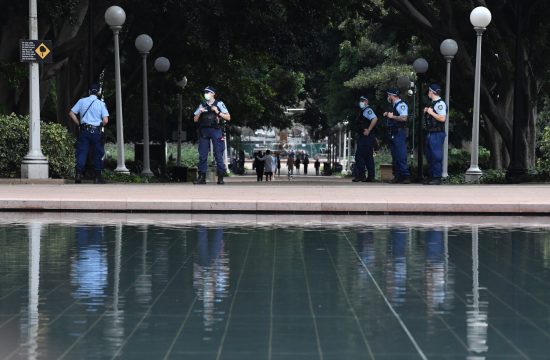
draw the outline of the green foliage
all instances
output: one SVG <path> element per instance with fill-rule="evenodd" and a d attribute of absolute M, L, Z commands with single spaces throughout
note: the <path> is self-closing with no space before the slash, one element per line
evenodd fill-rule
<path fill-rule="evenodd" d="M 5 116 L 0 114 L 0 176 L 7 177 L 20 177 L 21 163 L 23 159 L 29 151 L 29 122 L 28 117 L 18 116 L 13 114 Z M 48 159 L 50 177 L 55 178 L 68 178 L 74 176 L 75 160 L 74 149 L 75 139 L 61 124 L 41 122 L 41 130 L 42 150 L 44 154 Z"/>
<path fill-rule="evenodd" d="M 544 129 L 541 140 L 539 142 L 539 149 L 540 155 L 537 160 L 536 167 L 538 172 L 542 175 L 546 176 L 550 176 L 550 126 L 546 126 Z"/>
<path fill-rule="evenodd" d="M 483 170 L 483 173 L 480 179 L 480 183 L 487 184 L 505 184 L 508 182 L 506 178 L 506 170 L 500 169 L 486 169 L 488 170 Z"/>
<path fill-rule="evenodd" d="M 105 170 L 103 173 L 104 178 L 109 182 L 120 183 L 151 183 L 160 182 L 154 177 L 150 177 L 144 176 L 137 174 L 132 173 L 128 174 L 120 173 L 108 170 Z"/>
<path fill-rule="evenodd" d="M 185 144 L 182 144 L 181 162 L 183 167 L 196 167 L 198 166 L 199 158 L 198 150 L 197 146 L 189 143 L 184 143 Z"/>
<path fill-rule="evenodd" d="M 448 173 L 451 174 L 462 174 L 469 168 L 471 159 L 471 155 L 469 151 L 462 149 L 453 148 L 449 148 Z M 490 151 L 485 148 L 480 146 L 479 148 L 478 161 L 479 167 L 482 169 L 488 169 L 490 166 Z"/>

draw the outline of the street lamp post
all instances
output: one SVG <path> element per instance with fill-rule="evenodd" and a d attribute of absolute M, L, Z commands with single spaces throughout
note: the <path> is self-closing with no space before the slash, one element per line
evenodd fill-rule
<path fill-rule="evenodd" d="M 162 170 L 165 175 L 166 173 L 166 129 L 165 116 L 161 115 L 161 122 L 162 126 L 161 133 L 162 138 L 161 145 L 161 149 L 163 153 L 162 162 Z M 154 66 L 157 72 L 163 74 L 169 71 L 170 67 L 170 62 L 167 58 L 163 57 L 159 57 L 154 61 Z M 163 81 L 161 89 L 164 89 L 164 83 Z"/>
<path fill-rule="evenodd" d="M 41 151 L 40 116 L 40 103 L 39 80 L 39 64 L 35 62 L 31 62 L 29 66 L 29 152 L 23 159 L 21 167 L 21 177 L 31 179 L 48 179 L 48 161 Z M 29 0 L 29 35 L 31 40 L 38 40 L 37 0 Z"/>
<path fill-rule="evenodd" d="M 481 6 L 473 9 L 470 15 L 470 20 L 477 35 L 476 59 L 475 72 L 474 97 L 473 112 L 472 137 L 471 146 L 471 161 L 469 169 L 466 171 L 465 176 L 466 181 L 470 183 L 478 183 L 482 173 L 478 165 L 479 139 L 479 125 L 480 103 L 481 62 L 481 53 L 482 35 L 486 28 L 491 23 L 491 12 L 486 8 Z"/>
<path fill-rule="evenodd" d="M 455 40 L 450 39 L 446 39 L 441 43 L 440 47 L 440 51 L 446 61 L 446 83 L 445 100 L 447 107 L 447 113 L 445 121 L 445 133 L 446 135 L 444 143 L 443 154 L 443 166 L 442 177 L 447 179 L 448 175 L 448 149 L 449 127 L 450 91 L 450 83 L 451 79 L 450 75 L 451 69 L 451 63 L 458 50 L 458 46 Z"/>
<path fill-rule="evenodd" d="M 184 76 L 182 80 L 177 82 L 176 85 L 181 89 L 178 93 L 178 126 L 177 147 L 176 166 L 179 167 L 181 166 L 181 154 L 182 132 L 183 108 L 183 101 L 182 90 L 186 87 L 187 83 L 187 78 Z"/>
<path fill-rule="evenodd" d="M 115 69 L 116 108 L 116 120 L 117 142 L 117 167 L 114 172 L 129 173 L 129 171 L 125 165 L 124 147 L 123 126 L 122 101 L 121 86 L 120 64 L 119 43 L 119 33 L 126 19 L 126 15 L 123 9 L 118 6 L 110 6 L 105 13 L 105 21 L 111 28 L 114 34 Z"/>
<path fill-rule="evenodd" d="M 147 57 L 153 46 L 153 40 L 149 35 L 143 34 L 137 37 L 135 41 L 135 46 L 142 56 L 143 78 L 143 150 L 143 169 L 141 174 L 145 176 L 154 176 L 150 169 L 149 128 L 148 90 L 147 81 Z"/>
<path fill-rule="evenodd" d="M 421 101 L 423 93 L 422 90 L 422 83 L 424 80 L 424 75 L 427 71 L 429 66 L 428 62 L 423 58 L 417 58 L 413 63 L 413 68 L 417 75 L 417 79 L 418 83 L 417 85 L 419 97 L 417 129 L 417 151 L 418 155 L 417 160 L 417 171 L 418 181 L 421 182 L 423 178 L 423 133 L 422 129 L 423 109 L 421 105 Z"/>

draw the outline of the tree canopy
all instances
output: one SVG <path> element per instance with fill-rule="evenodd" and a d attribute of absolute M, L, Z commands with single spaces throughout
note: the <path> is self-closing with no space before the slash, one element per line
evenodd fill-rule
<path fill-rule="evenodd" d="M 203 88 L 207 85 L 218 87 L 218 97 L 228 105 L 236 125 L 256 128 L 264 126 L 285 127 L 293 120 L 311 126 L 319 135 L 336 123 L 355 115 L 358 95 L 368 94 L 381 112 L 384 106 L 383 88 L 395 85 L 397 77 L 405 75 L 414 80 L 411 64 L 416 57 L 425 57 L 430 63 L 427 79 L 444 83 L 445 63 L 439 52 L 439 45 L 445 38 L 453 38 L 459 45 L 452 72 L 451 126 L 459 136 L 455 142 L 467 140 L 470 126 L 476 37 L 469 20 L 469 13 L 475 6 L 488 6 L 494 17 L 483 37 L 481 109 L 482 115 L 482 143 L 490 149 L 495 167 L 507 167 L 513 151 L 518 154 L 522 165 L 527 168 L 534 164 L 537 125 L 541 107 L 547 104 L 549 43 L 545 40 L 550 26 L 544 17 L 550 6 L 548 1 L 492 0 L 443 1 L 421 0 L 368 0 L 364 1 L 294 0 L 121 0 L 115 4 L 125 8 L 127 20 L 120 35 L 126 139 L 139 141 L 141 134 L 141 58 L 134 46 L 134 39 L 144 32 L 153 38 L 154 46 L 149 57 L 150 107 L 153 138 L 161 133 L 164 125 L 174 129 L 175 81 L 186 75 L 189 82 L 184 91 L 184 108 L 188 118 L 198 103 Z M 114 64 L 112 32 L 104 22 L 105 9 L 116 3 L 106 0 L 40 0 L 39 5 L 39 37 L 53 40 L 54 63 L 41 66 L 42 115 L 44 119 L 68 124 L 67 111 L 77 98 L 85 94 L 88 83 L 102 78 L 108 107 L 114 111 Z M 27 67 L 18 62 L 19 40 L 27 37 L 28 4 L 20 1 L 6 4 L 0 16 L 0 112 L 25 114 L 28 110 Z M 172 66 L 167 75 L 157 74 L 151 65 L 157 56 L 169 57 Z M 284 114 L 284 108 L 306 103 L 307 112 L 293 118 Z M 521 145 L 514 144 L 514 118 Z M 526 110 L 514 116 L 514 108 Z"/>

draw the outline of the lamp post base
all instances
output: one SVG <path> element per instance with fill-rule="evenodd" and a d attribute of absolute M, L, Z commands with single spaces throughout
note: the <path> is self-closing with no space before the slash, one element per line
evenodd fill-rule
<path fill-rule="evenodd" d="M 48 162 L 46 158 L 33 158 L 25 157 L 22 162 L 21 167 L 21 178 L 26 179 L 49 179 L 49 166 Z"/>
<path fill-rule="evenodd" d="M 149 169 L 144 169 L 143 171 L 142 169 L 141 175 L 149 177 L 153 177 L 154 176 L 153 172 Z"/>
<path fill-rule="evenodd" d="M 122 166 L 118 166 L 115 170 L 114 168 L 114 172 L 123 173 L 128 173 L 129 175 L 130 171 L 124 166 L 126 165 L 120 165 Z"/>
<path fill-rule="evenodd" d="M 477 167 L 471 167 L 466 171 L 465 175 L 465 179 L 467 183 L 480 183 L 480 179 L 482 175 L 482 171 Z"/>

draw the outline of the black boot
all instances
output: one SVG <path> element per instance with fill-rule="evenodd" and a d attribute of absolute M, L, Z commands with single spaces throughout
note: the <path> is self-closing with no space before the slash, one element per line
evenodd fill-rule
<path fill-rule="evenodd" d="M 75 184 L 81 184 L 82 182 L 82 174 L 79 172 L 77 172 L 75 178 Z"/>
<path fill-rule="evenodd" d="M 223 179 L 224 177 L 224 173 L 220 173 L 222 172 L 218 173 L 218 177 L 217 184 L 221 185 L 225 184 Z"/>
<path fill-rule="evenodd" d="M 106 184 L 106 182 L 104 178 L 102 176 L 102 171 L 95 170 L 95 177 L 94 184 Z"/>
<path fill-rule="evenodd" d="M 192 182 L 195 184 L 206 184 L 206 174 L 204 173 L 198 173 L 198 178 Z"/>

